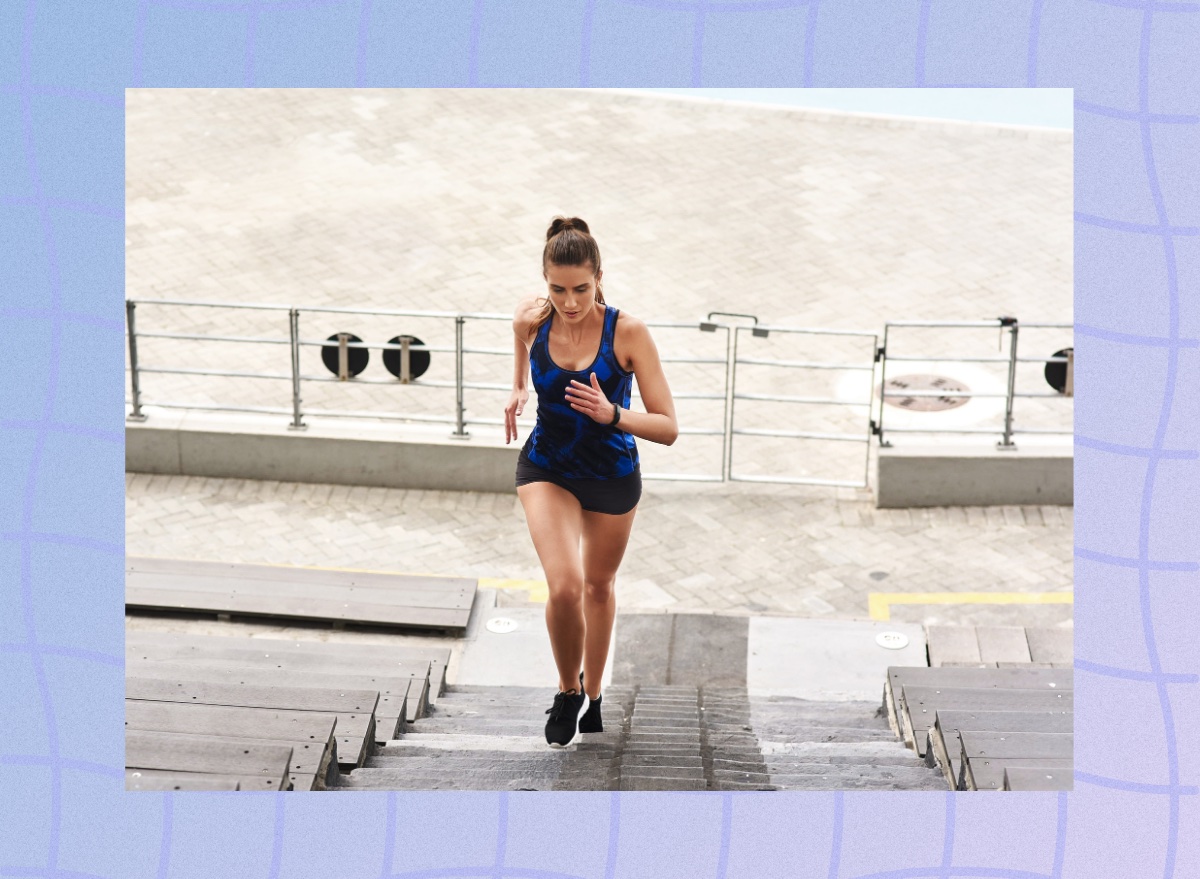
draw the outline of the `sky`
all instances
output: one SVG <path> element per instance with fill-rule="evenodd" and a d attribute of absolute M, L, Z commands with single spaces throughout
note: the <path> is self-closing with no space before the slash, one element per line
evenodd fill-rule
<path fill-rule="evenodd" d="M 1058 88 L 925 88 L 891 89 L 850 88 L 838 89 L 707 89 L 659 88 L 636 91 L 677 94 L 703 98 L 753 102 L 911 117 L 918 117 L 1042 127 L 1070 130 L 1073 126 L 1073 90 Z"/>

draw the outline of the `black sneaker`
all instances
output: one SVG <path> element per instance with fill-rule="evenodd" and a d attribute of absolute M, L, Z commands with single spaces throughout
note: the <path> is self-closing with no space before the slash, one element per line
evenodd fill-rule
<path fill-rule="evenodd" d="M 553 748 L 561 748 L 573 744 L 579 737 L 579 719 L 588 709 L 588 698 L 585 693 L 573 690 L 555 694 L 553 706 L 544 713 L 551 715 L 545 726 L 546 741 Z"/>
<path fill-rule="evenodd" d="M 603 732 L 601 712 L 602 693 L 593 700 L 589 699 L 589 704 L 586 712 L 579 720 L 579 732 L 584 733 L 596 733 Z M 580 677 L 581 689 L 583 684 L 583 674 L 581 671 Z"/>

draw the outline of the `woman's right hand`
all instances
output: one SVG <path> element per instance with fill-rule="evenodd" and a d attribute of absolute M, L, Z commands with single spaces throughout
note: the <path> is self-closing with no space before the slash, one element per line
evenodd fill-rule
<path fill-rule="evenodd" d="M 529 396 L 528 391 L 524 389 L 514 389 L 509 401 L 504 410 L 505 414 L 506 445 L 517 438 L 517 428 L 516 417 L 521 415 Z"/>

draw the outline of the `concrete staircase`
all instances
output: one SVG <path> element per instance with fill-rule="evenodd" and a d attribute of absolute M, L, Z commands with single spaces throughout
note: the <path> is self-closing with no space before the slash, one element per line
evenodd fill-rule
<path fill-rule="evenodd" d="M 544 740 L 545 710 L 552 703 L 553 691 L 547 688 L 467 686 L 450 686 L 424 717 L 411 724 L 402 738 L 388 742 L 351 773 L 342 775 L 338 790 L 613 790 L 619 787 L 622 750 L 633 694 L 628 688 L 611 687 L 602 692 L 603 733 L 584 734 L 577 744 L 565 749 L 550 749 Z"/>
<path fill-rule="evenodd" d="M 824 702 L 778 697 L 750 697 L 744 688 L 665 686 L 611 687 L 603 692 L 604 733 L 584 734 L 577 745 L 563 750 L 548 748 L 544 740 L 544 712 L 553 694 L 544 688 L 463 686 L 449 687 L 427 714 L 410 725 L 405 735 L 378 749 L 361 767 L 342 775 L 337 789 L 430 790 L 833 790 L 838 789 L 947 790 L 942 773 L 928 766 L 894 734 L 876 702 Z"/>
<path fill-rule="evenodd" d="M 873 701 L 817 701 L 786 697 L 748 696 L 744 688 L 703 688 L 703 726 L 712 767 L 710 789 L 723 790 L 753 789 L 778 790 L 948 790 L 941 773 L 931 768 L 892 731 L 879 705 Z"/>
<path fill-rule="evenodd" d="M 683 686 L 644 686 L 637 689 L 621 770 L 620 789 L 645 791 L 666 790 L 708 790 L 704 765 L 698 688 Z"/>

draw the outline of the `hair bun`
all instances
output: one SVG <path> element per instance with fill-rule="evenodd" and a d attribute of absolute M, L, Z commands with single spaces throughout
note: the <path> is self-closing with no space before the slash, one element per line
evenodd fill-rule
<path fill-rule="evenodd" d="M 577 217 L 568 218 L 560 216 L 556 216 L 553 220 L 547 232 L 547 241 L 564 231 L 571 230 L 590 234 L 588 226 L 585 221 Z"/>

